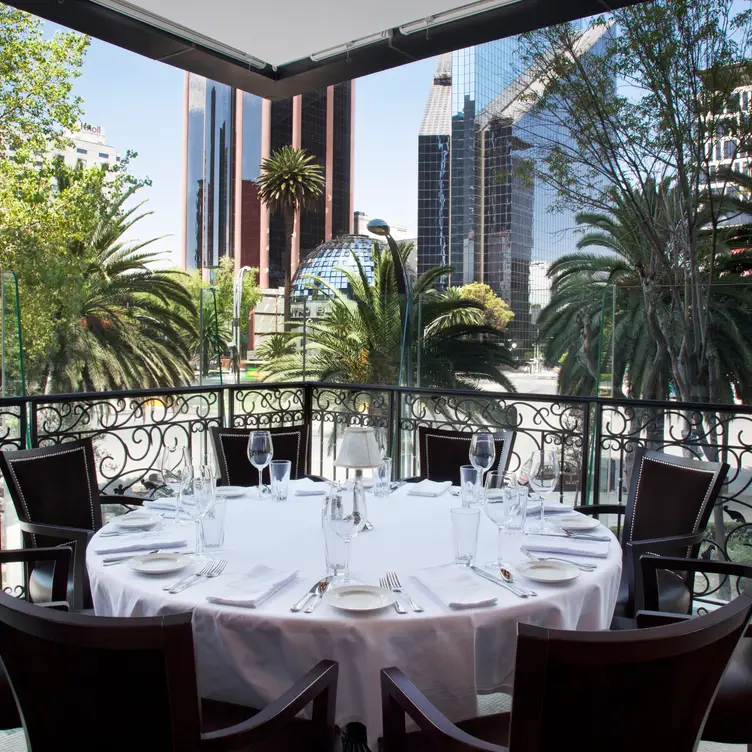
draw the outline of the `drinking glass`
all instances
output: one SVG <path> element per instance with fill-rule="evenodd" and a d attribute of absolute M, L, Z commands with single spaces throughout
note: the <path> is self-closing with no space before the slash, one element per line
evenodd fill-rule
<path fill-rule="evenodd" d="M 288 496 L 288 488 L 291 472 L 291 460 L 273 460 L 270 464 L 271 492 L 273 500 L 277 502 L 286 501 Z"/>
<path fill-rule="evenodd" d="M 181 503 L 183 476 L 185 469 L 190 466 L 187 449 L 178 445 L 177 439 L 170 445 L 165 445 L 162 450 L 160 458 L 160 473 L 164 487 L 170 492 L 170 498 L 175 497 L 175 525 L 182 525 L 181 515 Z"/>
<path fill-rule="evenodd" d="M 383 457 L 383 464 L 375 470 L 373 490 L 374 496 L 379 497 L 389 497 L 391 489 L 392 459 L 389 457 Z"/>
<path fill-rule="evenodd" d="M 352 488 L 337 485 L 333 488 L 324 511 L 325 529 L 327 528 L 345 543 L 343 579 L 339 583 L 344 584 L 358 584 L 358 581 L 350 578 L 350 546 L 353 540 L 363 528 L 366 520 L 364 511 L 361 507 L 361 496 L 353 492 Z"/>
<path fill-rule="evenodd" d="M 348 492 L 344 484 L 333 481 L 330 485 L 324 503 L 322 511 L 322 526 L 324 534 L 326 570 L 327 576 L 335 577 L 339 580 L 343 577 L 346 569 L 346 543 L 328 523 L 328 518 L 332 515 L 337 516 L 342 509 L 340 495 Z M 331 512 L 327 511 L 333 505 Z"/>
<path fill-rule="evenodd" d="M 478 495 L 480 496 L 481 489 L 483 485 L 483 477 L 487 471 L 492 468 L 496 457 L 494 438 L 491 433 L 484 432 L 480 432 L 473 435 L 470 446 L 469 455 L 470 462 L 473 467 L 480 471 L 480 477 L 478 487 Z"/>
<path fill-rule="evenodd" d="M 471 465 L 464 465 L 460 467 L 460 485 L 462 504 L 465 507 L 475 506 L 479 501 L 480 482 L 481 472 Z"/>
<path fill-rule="evenodd" d="M 389 450 L 388 431 L 386 427 L 379 426 L 374 428 L 376 442 L 382 459 L 387 457 Z"/>
<path fill-rule="evenodd" d="M 201 524 L 201 528 L 203 539 L 203 544 L 206 549 L 218 549 L 223 546 L 225 532 L 224 525 L 226 512 L 227 502 L 226 498 L 215 496 L 213 502 L 204 515 Z"/>
<path fill-rule="evenodd" d="M 462 566 L 471 566 L 476 558 L 478 533 L 480 518 L 480 512 L 479 508 L 459 507 L 450 510 L 451 514 L 453 539 L 455 554 L 455 563 Z"/>
<path fill-rule="evenodd" d="M 511 478 L 503 473 L 494 471 L 488 473 L 485 484 L 485 493 L 484 507 L 487 517 L 497 526 L 498 534 L 498 540 L 497 559 L 488 565 L 496 568 L 505 566 L 502 559 L 503 537 L 505 529 L 512 519 L 513 507 L 517 500 L 517 488 L 511 484 Z"/>
<path fill-rule="evenodd" d="M 528 479 L 528 484 L 531 490 L 536 492 L 540 497 L 540 514 L 538 524 L 531 528 L 531 532 L 545 532 L 547 528 L 545 521 L 545 502 L 547 497 L 555 488 L 559 478 L 559 465 L 556 452 L 551 450 L 542 450 L 534 453 L 530 459 Z"/>
<path fill-rule="evenodd" d="M 249 437 L 247 452 L 250 463 L 258 470 L 259 477 L 258 494 L 259 500 L 268 491 L 264 486 L 262 480 L 262 471 L 272 461 L 273 455 L 273 447 L 271 435 L 269 431 L 252 431 Z"/>

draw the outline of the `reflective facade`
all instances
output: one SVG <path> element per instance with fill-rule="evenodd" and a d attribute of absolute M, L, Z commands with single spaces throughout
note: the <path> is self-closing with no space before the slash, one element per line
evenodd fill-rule
<path fill-rule="evenodd" d="M 521 69 L 517 38 L 513 37 L 446 54 L 439 58 L 418 141 L 419 156 L 418 205 L 418 271 L 449 262 L 453 271 L 446 283 L 457 286 L 475 281 L 488 283 L 511 307 L 516 315 L 509 329 L 511 339 L 520 347 L 529 348 L 537 337 L 531 314 L 548 291 L 530 288 L 531 262 L 550 262 L 575 249 L 573 213 L 550 211 L 556 194 L 534 177 L 536 145 L 540 140 L 542 125 L 531 111 L 531 100 L 523 95 L 536 82 L 534 71 Z M 587 41 L 587 54 L 596 54 L 604 29 Z M 546 139 L 564 134 L 552 134 L 550 128 L 545 134 Z"/>
<path fill-rule="evenodd" d="M 310 152 L 325 174 L 326 188 L 317 205 L 302 212 L 294 239 L 292 259 L 303 259 L 324 241 L 352 230 L 352 82 L 346 82 L 283 101 L 272 102 L 192 74 L 186 74 L 185 203 L 185 267 L 213 269 L 224 256 L 234 258 L 237 267 L 244 265 L 258 267 L 261 287 L 278 287 L 284 284 L 285 227 L 280 216 L 271 216 L 258 199 L 257 183 L 262 159 L 284 145 L 298 146 Z"/>

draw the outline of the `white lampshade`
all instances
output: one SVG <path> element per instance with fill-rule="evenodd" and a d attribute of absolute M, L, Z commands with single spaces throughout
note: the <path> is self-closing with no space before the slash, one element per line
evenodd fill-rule
<path fill-rule="evenodd" d="M 369 427 L 348 427 L 345 431 L 342 443 L 334 463 L 335 466 L 355 469 L 372 468 L 380 467 L 383 463 L 375 436 L 374 429 Z"/>

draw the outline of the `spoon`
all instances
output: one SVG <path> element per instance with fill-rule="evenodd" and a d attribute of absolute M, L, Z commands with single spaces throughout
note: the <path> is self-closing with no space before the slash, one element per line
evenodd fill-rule
<path fill-rule="evenodd" d="M 322 599 L 324 594 L 328 590 L 330 583 L 329 577 L 319 582 L 317 590 L 308 606 L 307 605 L 303 611 L 305 613 L 312 613 L 313 611 Z"/>
<path fill-rule="evenodd" d="M 515 578 L 509 570 L 503 567 L 502 566 L 499 570 L 502 579 L 509 584 L 513 584 L 517 587 L 524 591 L 530 596 L 537 596 L 537 592 L 532 590 L 528 588 L 524 588 L 515 582 Z"/>

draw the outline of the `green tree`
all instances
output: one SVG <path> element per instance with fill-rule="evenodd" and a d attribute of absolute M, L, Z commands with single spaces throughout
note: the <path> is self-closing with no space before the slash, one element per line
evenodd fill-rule
<path fill-rule="evenodd" d="M 291 299 L 291 278 L 290 271 L 293 235 L 296 215 L 306 209 L 314 209 L 318 206 L 325 182 L 322 168 L 313 161 L 314 157 L 304 150 L 290 146 L 284 146 L 262 161 L 258 185 L 259 198 L 272 214 L 281 214 L 285 231 L 285 246 L 282 262 L 284 273 L 284 313 L 285 321 L 290 321 Z"/>
<path fill-rule="evenodd" d="M 499 330 L 505 330 L 515 315 L 506 302 L 497 295 L 488 284 L 478 282 L 474 282 L 461 287 L 461 294 L 464 298 L 478 302 L 483 306 L 483 316 L 485 323 L 489 326 Z"/>
<path fill-rule="evenodd" d="M 370 285 L 366 271 L 354 253 L 355 269 L 341 268 L 352 290 L 352 301 L 320 278 L 311 275 L 311 281 L 319 294 L 328 299 L 326 312 L 322 319 L 309 325 L 306 332 L 292 332 L 287 335 L 292 342 L 306 341 L 304 370 L 302 361 L 303 353 L 287 354 L 277 342 L 274 350 L 282 353 L 263 365 L 268 378 L 298 379 L 303 375 L 324 381 L 373 384 L 398 384 L 403 360 L 401 349 L 402 336 L 401 315 L 403 302 L 398 294 L 391 252 L 373 244 L 374 282 Z M 512 366 L 512 360 L 498 330 L 477 321 L 457 321 L 457 312 L 476 310 L 483 317 L 483 307 L 475 301 L 439 293 L 434 289 L 441 277 L 451 273 L 449 267 L 436 267 L 419 276 L 413 284 L 413 299 L 421 299 L 421 316 L 411 315 L 414 349 L 411 362 L 417 364 L 420 350 L 420 383 L 438 387 L 461 387 L 474 388 L 481 379 L 491 380 L 510 391 L 515 389 L 500 369 Z M 405 261 L 411 250 L 410 245 L 403 245 L 400 250 Z"/>

